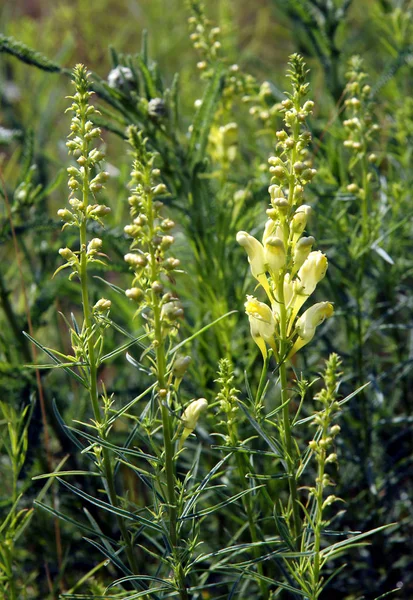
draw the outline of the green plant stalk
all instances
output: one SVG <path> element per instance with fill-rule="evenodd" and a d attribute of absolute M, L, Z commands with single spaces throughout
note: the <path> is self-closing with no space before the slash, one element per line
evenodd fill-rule
<path fill-rule="evenodd" d="M 165 391 L 164 395 L 159 396 L 160 400 L 165 457 L 165 468 L 168 497 L 169 528 L 176 568 L 175 573 L 179 588 L 180 600 L 188 600 L 188 594 L 186 589 L 184 572 L 178 555 L 177 512 L 177 505 L 175 487 L 175 465 L 173 439 L 169 411 L 166 403 L 167 399 L 166 382 L 166 363 L 164 337 L 162 331 L 161 308 L 158 294 L 152 290 L 152 301 L 154 325 L 154 340 L 156 348 L 156 360 L 158 387 L 158 392 Z M 152 243 L 149 243 L 149 250 L 151 265 L 151 285 L 157 281 L 157 262 L 155 249 Z M 153 199 L 152 194 L 148 193 L 148 224 L 150 232 L 150 239 L 154 238 Z"/>
<path fill-rule="evenodd" d="M 12 539 L 10 544 L 7 540 L 3 546 L 2 553 L 6 574 L 8 586 L 9 595 L 7 596 L 8 600 L 18 600 L 17 591 L 14 578 L 12 564 L 13 564 L 14 546 Z"/>
<path fill-rule="evenodd" d="M 310 600 L 317 600 L 319 588 L 320 566 L 321 531 L 323 519 L 323 511 L 322 507 L 323 503 L 323 482 L 325 467 L 326 451 L 322 449 L 322 453 L 318 463 L 318 471 L 315 500 L 317 508 L 315 521 L 314 540 L 314 564 L 312 576 L 312 594 Z M 322 439 L 327 437 L 327 427 L 324 423 L 323 430 Z"/>
<path fill-rule="evenodd" d="M 87 244 L 87 222 L 85 216 L 80 227 L 80 267 L 79 276 L 81 284 L 83 310 L 84 314 L 84 321 L 87 338 L 89 365 L 89 392 L 95 419 L 100 435 L 101 433 L 102 417 L 99 405 L 97 382 L 97 364 L 94 344 L 92 332 L 92 320 L 88 289 L 87 263 L 88 264 L 86 252 Z M 102 447 L 102 453 L 108 496 L 113 506 L 118 507 L 118 502 L 109 452 L 106 447 Z M 120 531 L 126 546 L 126 552 L 129 563 L 134 573 L 138 571 L 130 539 L 123 518 L 117 515 L 117 520 Z M 85 167 L 83 179 L 83 204 L 87 208 L 89 197 L 89 167 Z M 87 157 L 89 149 L 86 139 L 83 144 L 83 155 Z"/>
<path fill-rule="evenodd" d="M 287 386 L 287 375 L 286 354 L 288 350 L 287 329 L 287 309 L 285 304 L 284 289 L 285 271 L 281 271 L 277 287 L 277 292 L 279 300 L 280 318 L 280 347 L 279 351 L 280 363 L 279 367 L 281 391 L 281 404 L 283 404 L 282 418 L 283 424 L 284 442 L 287 453 L 287 460 L 289 480 L 289 487 L 292 506 L 293 522 L 293 534 L 296 541 L 301 531 L 301 521 L 299 513 L 297 486 L 296 475 L 294 471 L 295 459 L 294 454 L 289 411 L 289 396 Z M 294 166 L 297 156 L 297 146 L 299 139 L 300 131 L 300 127 L 299 123 L 294 123 L 292 130 L 294 143 L 291 150 L 290 162 L 289 185 L 289 190 L 288 195 L 290 204 L 293 206 L 295 190 L 295 183 Z M 284 227 L 284 247 L 288 249 L 289 235 L 289 228 L 285 222 Z M 298 97 L 295 101 L 295 110 L 300 111 L 300 102 Z"/>
<path fill-rule="evenodd" d="M 242 498 L 245 511 L 246 511 L 249 525 L 249 529 L 252 543 L 258 542 L 259 540 L 252 507 L 251 496 L 248 494 Z M 243 481 L 245 481 L 248 470 L 248 460 L 246 456 L 237 453 L 236 458 L 238 469 Z M 232 447 L 236 446 L 239 440 L 238 431 L 236 424 L 232 423 L 229 427 L 230 442 Z M 269 598 L 268 587 L 265 581 L 260 578 L 259 581 L 259 585 L 263 600 L 267 600 Z M 258 574 L 262 577 L 264 576 L 263 566 L 262 562 L 256 562 Z M 255 559 L 259 559 L 260 555 L 259 547 L 255 546 L 254 545 L 253 552 Z"/>
<path fill-rule="evenodd" d="M 287 461 L 289 480 L 289 487 L 292 506 L 293 522 L 293 534 L 296 541 L 301 531 L 301 521 L 299 511 L 297 487 L 296 474 L 294 470 L 295 461 L 289 411 L 289 397 L 287 385 L 287 368 L 285 355 L 286 355 L 288 346 L 287 341 L 287 311 L 285 306 L 284 291 L 284 283 L 285 273 L 281 272 L 278 287 L 278 293 L 280 312 L 280 358 L 281 362 L 279 367 L 281 391 L 281 404 L 283 404 L 282 419 L 283 424 L 284 444 L 287 454 Z"/>

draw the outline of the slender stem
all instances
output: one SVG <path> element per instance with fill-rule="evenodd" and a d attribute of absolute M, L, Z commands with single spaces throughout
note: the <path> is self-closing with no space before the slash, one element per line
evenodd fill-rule
<path fill-rule="evenodd" d="M 251 540 L 254 544 L 259 541 L 252 505 L 252 499 L 250 494 L 246 494 L 242 499 L 243 504 L 247 515 Z M 247 456 L 237 453 L 236 456 L 237 467 L 243 481 L 245 481 L 248 470 L 249 464 Z M 233 419 L 229 427 L 229 433 L 231 446 L 235 447 L 238 443 L 239 438 L 237 424 Z M 260 578 L 259 581 L 259 585 L 263 600 L 267 600 L 269 597 L 268 587 L 265 581 Z M 262 562 L 257 562 L 257 570 L 259 575 L 263 578 L 264 572 Z M 260 553 L 258 546 L 254 546 L 253 551 L 255 559 L 259 559 Z"/>
<path fill-rule="evenodd" d="M 167 404 L 168 399 L 166 379 L 166 364 L 164 335 L 162 330 L 161 303 L 159 295 L 153 288 L 158 276 L 156 249 L 151 240 L 149 246 L 151 273 L 153 318 L 154 326 L 154 339 L 156 350 L 156 362 L 158 386 L 158 390 L 160 401 L 165 457 L 165 468 L 168 499 L 169 525 L 170 538 L 175 562 L 175 574 L 177 581 L 181 600 L 188 600 L 189 596 L 186 588 L 184 571 L 180 559 L 178 549 L 178 535 L 177 526 L 178 522 L 177 505 L 175 486 L 175 457 L 171 427 L 171 419 Z M 147 203 L 148 224 L 150 233 L 150 241 L 154 236 L 155 228 L 152 195 L 148 192 Z"/>
<path fill-rule="evenodd" d="M 311 599 L 309 600 L 316 600 L 318 596 L 319 579 L 320 571 L 320 554 L 321 534 L 321 530 L 323 519 L 323 511 L 322 507 L 323 503 L 323 482 L 325 467 L 326 450 L 321 450 L 321 454 L 318 461 L 318 474 L 316 488 L 316 494 L 315 498 L 316 502 L 316 511 L 314 537 L 314 552 L 313 583 Z M 327 427 L 324 423 L 322 438 L 327 437 Z"/>
<path fill-rule="evenodd" d="M 84 328 L 87 340 L 89 371 L 89 392 L 95 420 L 101 436 L 103 431 L 102 424 L 102 416 L 99 403 L 97 380 L 97 359 L 95 352 L 92 318 L 88 289 L 88 281 L 87 270 L 88 262 L 86 253 L 87 243 L 87 222 L 85 216 L 80 227 L 80 270 L 79 274 L 81 285 L 83 310 L 84 316 Z M 113 506 L 118 507 L 118 503 L 110 454 L 106 447 L 102 447 L 102 454 L 104 470 L 108 496 Z M 117 521 L 121 534 L 126 546 L 125 547 L 129 563 L 134 573 L 138 572 L 137 565 L 132 546 L 131 539 L 128 533 L 124 520 L 121 516 L 117 515 Z M 83 178 L 83 204 L 87 208 L 89 197 L 89 167 L 85 166 Z M 88 156 L 88 144 L 85 139 L 83 151 L 85 156 Z"/>
<path fill-rule="evenodd" d="M 289 480 L 289 487 L 292 506 L 293 520 L 293 534 L 296 541 L 301 531 L 301 522 L 299 512 L 297 485 L 295 467 L 295 455 L 291 431 L 291 427 L 289 409 L 289 397 L 287 383 L 287 368 L 285 356 L 288 348 L 287 335 L 287 313 L 284 296 L 284 273 L 281 273 L 279 280 L 278 293 L 280 312 L 280 357 L 282 362 L 279 367 L 281 391 L 281 402 L 284 406 L 282 411 L 283 427 L 284 443 L 287 454 L 287 464 Z"/>

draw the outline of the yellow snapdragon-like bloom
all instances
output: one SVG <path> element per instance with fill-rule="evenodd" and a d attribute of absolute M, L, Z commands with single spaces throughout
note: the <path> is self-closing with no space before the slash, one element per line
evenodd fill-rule
<path fill-rule="evenodd" d="M 263 245 L 255 238 L 243 230 L 237 233 L 236 240 L 243 247 L 244 247 L 248 255 L 248 259 L 251 269 L 252 275 L 258 280 L 260 275 L 264 274 L 266 270 L 265 266 L 264 249 Z"/>
<path fill-rule="evenodd" d="M 264 247 L 264 255 L 265 263 L 268 267 L 273 276 L 277 276 L 279 271 L 285 264 L 286 260 L 286 256 L 285 249 L 283 241 L 279 238 L 275 236 L 271 236 L 266 239 Z"/>
<path fill-rule="evenodd" d="M 301 348 L 313 339 L 316 329 L 326 318 L 330 318 L 334 312 L 333 305 L 328 302 L 320 302 L 307 309 L 296 322 L 295 330 L 298 334 L 298 337 L 294 345 L 289 354 L 290 357 L 296 353 Z"/>
<path fill-rule="evenodd" d="M 254 296 L 247 296 L 247 300 L 245 304 L 245 309 L 249 318 L 251 333 L 254 340 L 260 349 L 264 359 L 267 357 L 267 342 L 273 349 L 276 353 L 274 338 L 276 323 L 274 316 L 269 306 L 264 303 L 259 301 Z"/>
<path fill-rule="evenodd" d="M 182 435 L 180 440 L 179 447 L 182 448 L 184 443 L 187 438 L 194 430 L 198 422 L 200 416 L 202 412 L 206 410 L 208 406 L 208 401 L 204 398 L 200 398 L 192 401 L 185 410 L 182 416 L 182 422 L 184 427 Z"/>

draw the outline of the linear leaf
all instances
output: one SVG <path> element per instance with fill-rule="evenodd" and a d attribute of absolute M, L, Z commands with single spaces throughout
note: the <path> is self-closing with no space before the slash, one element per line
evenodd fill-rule
<path fill-rule="evenodd" d="M 98 498 L 92 496 L 70 484 L 63 479 L 57 478 L 60 483 L 77 495 L 100 508 L 123 518 L 141 523 L 158 532 L 163 533 L 163 530 L 161 526 L 146 518 L 136 514 L 114 506 Z"/>
<path fill-rule="evenodd" d="M 74 519 L 47 505 L 42 502 L 35 500 L 34 505 L 49 513 L 63 521 L 64 521 L 76 526 L 76 527 L 85 532 L 94 534 L 107 539 L 108 540 L 113 543 L 117 543 L 108 536 L 102 533 L 98 533 L 90 527 Z"/>
<path fill-rule="evenodd" d="M 78 381 L 88 390 L 87 382 L 73 370 L 66 366 L 53 354 L 51 350 L 45 347 L 39 342 L 33 338 L 26 332 L 22 331 L 23 335 L 26 337 L 41 350 L 45 353 L 58 365 L 71 375 Z"/>
<path fill-rule="evenodd" d="M 189 145 L 189 158 L 192 169 L 204 158 L 208 138 L 217 107 L 224 85 L 224 75 L 223 77 L 224 66 L 219 64 L 206 89 L 200 106 L 195 116 L 192 132 Z"/>
<path fill-rule="evenodd" d="M 232 314 L 239 312 L 237 310 L 233 310 L 221 316 L 204 327 L 191 336 L 187 338 L 172 348 L 169 352 L 170 355 L 174 353 L 183 346 L 190 341 L 191 341 L 203 333 L 223 319 L 227 317 Z"/>
<path fill-rule="evenodd" d="M 16 40 L 12 37 L 5 36 L 4 34 L 0 34 L 0 51 L 14 56 L 23 62 L 30 65 L 38 67 L 40 69 L 51 72 L 61 72 L 62 68 L 58 65 L 50 60 L 42 54 L 34 50 L 28 46 Z"/>

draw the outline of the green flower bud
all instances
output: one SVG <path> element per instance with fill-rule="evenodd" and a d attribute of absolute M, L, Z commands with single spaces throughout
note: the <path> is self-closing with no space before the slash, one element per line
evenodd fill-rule
<path fill-rule="evenodd" d="M 106 312 L 110 310 L 111 306 L 111 301 L 104 298 L 101 298 L 93 307 L 93 311 L 96 312 Z"/>

